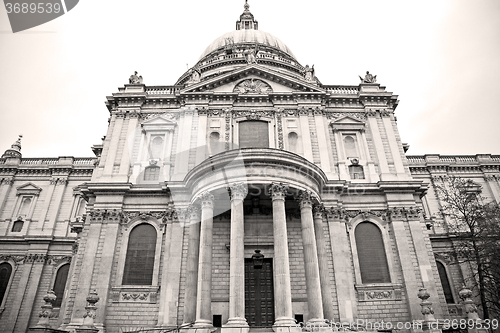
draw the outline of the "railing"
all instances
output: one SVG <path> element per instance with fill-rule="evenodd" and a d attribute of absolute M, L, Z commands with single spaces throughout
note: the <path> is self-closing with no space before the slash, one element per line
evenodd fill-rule
<path fill-rule="evenodd" d="M 74 164 L 77 165 L 94 165 L 94 163 L 96 160 L 96 158 L 75 158 L 74 160 Z"/>
<path fill-rule="evenodd" d="M 324 84 L 323 89 L 325 89 L 329 92 L 335 94 L 358 94 L 359 90 L 359 87 L 357 86 L 339 86 L 325 85 Z"/>
<path fill-rule="evenodd" d="M 409 163 L 414 164 L 421 164 L 425 163 L 425 159 L 424 157 L 416 156 L 407 156 L 407 159 Z"/>
<path fill-rule="evenodd" d="M 53 165 L 57 164 L 59 159 L 57 158 L 23 158 L 21 162 L 21 165 Z"/>
<path fill-rule="evenodd" d="M 172 95 L 180 91 L 181 90 L 181 86 L 148 86 L 150 87 L 146 87 L 146 93 L 149 95 Z"/>
<path fill-rule="evenodd" d="M 493 162 L 500 162 L 500 155 L 490 155 L 486 154 L 484 155 L 478 154 L 480 155 L 463 155 L 451 156 L 429 155 L 420 155 L 414 156 L 410 155 L 406 156 L 407 159 L 410 164 L 424 164 L 428 162 L 431 163 L 437 163 L 435 162 L 454 164 L 473 164 Z"/>
<path fill-rule="evenodd" d="M 189 323 L 187 324 L 182 325 L 174 327 L 157 328 L 159 327 L 153 328 L 136 327 L 132 328 L 121 328 L 120 331 L 122 333 L 160 333 L 179 332 L 180 329 L 187 328 L 193 329 L 192 327 L 194 323 Z"/>

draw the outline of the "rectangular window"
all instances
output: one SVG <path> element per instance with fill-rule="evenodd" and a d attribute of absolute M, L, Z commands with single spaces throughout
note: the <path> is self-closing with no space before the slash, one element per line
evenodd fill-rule
<path fill-rule="evenodd" d="M 249 121 L 243 121 L 239 123 L 239 144 L 240 148 L 269 148 L 269 137 L 268 122 L 264 121 L 251 120 Z"/>

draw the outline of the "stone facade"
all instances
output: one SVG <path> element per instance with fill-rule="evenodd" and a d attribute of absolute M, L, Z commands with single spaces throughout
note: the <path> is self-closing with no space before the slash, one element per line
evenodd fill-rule
<path fill-rule="evenodd" d="M 399 100 L 368 73 L 357 86 L 323 85 L 309 66 L 302 66 L 282 41 L 259 30 L 247 4 L 235 31 L 213 41 L 194 67 L 181 76 L 174 86 L 146 86 L 136 72 L 126 85 L 106 99 L 110 115 L 108 131 L 101 145 L 93 146 L 96 158 L 22 158 L 20 139 L 0 158 L 0 263 L 11 267 L 0 309 L 0 325 L 7 332 L 24 332 L 38 323 L 38 313 L 48 290 L 57 287 L 60 267 L 71 264 L 64 284 L 62 303 L 55 308 L 49 322 L 52 327 L 70 331 L 88 325 L 87 295 L 95 289 L 99 297 L 93 323 L 102 332 L 120 332 L 149 328 L 170 328 L 193 324 L 197 331 L 208 331 L 220 323 L 224 332 L 243 332 L 258 326 L 272 327 L 276 331 L 299 331 L 295 319 L 324 326 L 324 321 L 408 322 L 424 319 L 417 294 L 421 287 L 428 289 L 437 319 L 464 316 L 457 294 L 468 271 L 451 263 L 448 252 L 449 240 L 433 185 L 451 175 L 474 179 L 490 199 L 500 202 L 500 156 L 408 156 L 399 136 L 394 113 Z M 446 302 L 436 261 L 445 265 L 452 286 L 454 303 Z M 376 266 L 365 258 L 372 252 L 380 253 Z M 263 269 L 257 267 L 256 249 L 264 256 Z M 360 235 L 362 229 L 371 230 L 369 239 Z"/>

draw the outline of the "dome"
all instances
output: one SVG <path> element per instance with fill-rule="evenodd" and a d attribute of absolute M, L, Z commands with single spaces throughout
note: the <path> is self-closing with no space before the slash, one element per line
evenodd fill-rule
<path fill-rule="evenodd" d="M 232 38 L 235 44 L 247 43 L 252 44 L 259 44 L 276 48 L 285 53 L 296 59 L 291 50 L 280 40 L 276 37 L 269 33 L 260 30 L 248 29 L 242 29 L 240 30 L 236 30 L 225 34 L 214 40 L 205 50 L 200 57 L 200 60 L 212 52 L 220 48 L 222 48 L 226 45 L 226 41 L 228 38 Z"/>

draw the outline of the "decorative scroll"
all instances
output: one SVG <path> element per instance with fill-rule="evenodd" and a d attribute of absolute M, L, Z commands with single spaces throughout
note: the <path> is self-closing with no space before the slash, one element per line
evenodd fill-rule
<path fill-rule="evenodd" d="M 278 109 L 276 112 L 276 116 L 278 135 L 278 148 L 282 150 L 284 149 L 283 136 L 283 128 L 282 123 L 283 109 Z"/>

